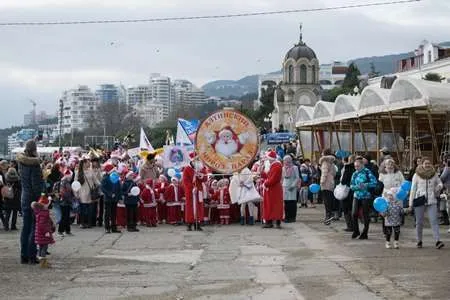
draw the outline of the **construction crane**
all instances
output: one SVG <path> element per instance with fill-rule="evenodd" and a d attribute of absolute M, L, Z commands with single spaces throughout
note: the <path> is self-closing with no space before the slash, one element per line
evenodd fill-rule
<path fill-rule="evenodd" d="M 29 100 L 32 104 L 33 105 L 32 118 L 32 124 L 35 125 L 36 123 L 36 108 L 37 104 L 34 100 L 30 99 Z"/>

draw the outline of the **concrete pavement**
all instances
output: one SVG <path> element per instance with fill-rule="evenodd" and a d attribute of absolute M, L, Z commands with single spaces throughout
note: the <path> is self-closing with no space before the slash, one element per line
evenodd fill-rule
<path fill-rule="evenodd" d="M 75 236 L 63 238 L 50 248 L 52 269 L 42 270 L 37 266 L 19 265 L 18 232 L 0 232 L 0 299 L 6 299 L 228 299 L 369 299 L 450 299 L 450 235 L 441 227 L 442 240 L 448 245 L 443 250 L 435 250 L 430 229 L 424 231 L 424 249 L 416 249 L 411 219 L 402 229 L 400 250 L 385 249 L 380 224 L 372 224 L 368 241 L 351 240 L 350 235 L 341 231 L 344 225 L 342 221 L 326 226 L 320 222 L 323 209 L 320 205 L 313 209 L 300 209 L 297 223 L 284 225 L 282 230 L 237 225 L 204 227 L 205 232 L 187 232 L 184 227 L 165 225 L 155 228 L 141 228 L 139 233 L 106 234 L 99 228 L 84 230 L 74 227 Z"/>

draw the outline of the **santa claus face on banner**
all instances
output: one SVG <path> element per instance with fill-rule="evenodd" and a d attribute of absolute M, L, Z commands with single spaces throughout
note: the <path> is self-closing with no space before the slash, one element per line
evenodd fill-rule
<path fill-rule="evenodd" d="M 258 132 L 256 127 L 252 121 L 238 111 L 230 110 L 223 110 L 212 114 L 201 124 L 198 130 L 196 140 L 196 150 L 201 161 L 207 166 L 216 172 L 230 174 L 243 169 L 251 162 L 258 152 L 259 146 Z"/>

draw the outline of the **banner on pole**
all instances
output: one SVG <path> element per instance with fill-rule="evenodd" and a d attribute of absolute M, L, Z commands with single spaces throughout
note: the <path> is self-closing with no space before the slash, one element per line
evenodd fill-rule
<path fill-rule="evenodd" d="M 143 129 L 144 128 L 141 128 L 140 135 L 140 149 L 143 150 L 148 150 L 149 152 L 153 152 L 154 150 L 154 149 L 147 137 Z"/>
<path fill-rule="evenodd" d="M 169 146 L 164 146 L 163 163 L 163 167 L 166 168 L 180 168 L 184 167 L 188 165 L 190 161 L 189 156 L 189 147 L 183 146 L 179 146 L 171 145 Z"/>
<path fill-rule="evenodd" d="M 198 129 L 199 124 L 199 120 L 187 120 L 179 118 L 177 124 L 177 129 L 176 144 L 179 145 L 193 145 L 195 140 L 196 133 Z"/>

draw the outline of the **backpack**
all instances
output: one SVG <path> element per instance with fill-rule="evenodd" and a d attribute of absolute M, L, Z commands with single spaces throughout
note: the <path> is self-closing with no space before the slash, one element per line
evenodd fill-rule
<path fill-rule="evenodd" d="M 376 178 L 377 182 L 376 186 L 373 188 L 369 188 L 368 190 L 371 194 L 372 196 L 377 197 L 381 195 L 382 195 L 384 188 L 384 184 Z M 368 172 L 372 172 L 370 170 L 366 170 L 365 173 L 365 177 L 366 175 L 367 182 L 370 182 L 370 178 Z"/>
<path fill-rule="evenodd" d="M 1 189 L 1 195 L 4 200 L 9 200 L 14 199 L 14 190 L 12 186 L 8 185 L 4 185 Z"/>

